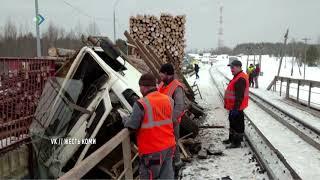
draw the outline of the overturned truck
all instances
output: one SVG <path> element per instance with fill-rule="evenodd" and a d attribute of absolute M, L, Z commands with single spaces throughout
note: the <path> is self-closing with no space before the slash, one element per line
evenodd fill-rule
<path fill-rule="evenodd" d="M 124 112 L 128 114 L 132 111 L 132 105 L 141 95 L 139 91 L 138 82 L 141 73 L 127 61 L 127 57 L 108 39 L 102 38 L 99 42 L 100 47 L 92 46 L 85 46 L 78 52 L 75 58 L 70 58 L 58 71 L 56 77 L 51 78 L 47 81 L 37 107 L 34 119 L 30 127 L 30 133 L 32 140 L 33 149 L 34 175 L 35 178 L 56 178 L 61 176 L 66 172 L 75 166 L 85 158 L 104 144 L 123 129 L 122 119 L 120 113 Z M 121 147 L 118 147 L 87 174 L 84 178 L 118 178 L 123 169 L 121 165 L 122 161 L 121 151 Z M 195 123 L 191 122 L 189 116 L 186 116 L 184 133 L 190 133 L 190 127 L 192 133 L 197 134 L 197 128 Z M 137 149 L 133 142 L 131 149 L 133 154 L 137 154 Z M 135 172 L 138 166 L 137 158 L 133 163 Z"/>

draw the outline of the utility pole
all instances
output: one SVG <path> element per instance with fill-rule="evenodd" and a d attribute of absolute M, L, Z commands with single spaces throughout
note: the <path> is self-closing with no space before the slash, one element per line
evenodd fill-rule
<path fill-rule="evenodd" d="M 295 60 L 296 62 L 295 51 L 295 42 L 293 38 L 292 41 L 292 53 L 291 68 L 291 77 L 293 74 L 293 70 Z"/>
<path fill-rule="evenodd" d="M 259 64 L 260 70 L 262 73 L 262 67 L 261 69 L 262 65 L 261 66 L 262 62 L 262 57 L 263 49 L 263 45 L 262 42 L 260 46 L 259 47 L 260 52 L 259 50 L 260 53 L 259 58 Z"/>
<path fill-rule="evenodd" d="M 41 57 L 41 49 L 40 34 L 40 28 L 37 20 L 35 21 L 36 27 L 37 43 L 37 57 Z M 36 18 L 36 20 L 39 14 L 38 7 L 38 0 L 35 0 L 35 13 L 36 17 L 35 15 Z"/>
<path fill-rule="evenodd" d="M 249 47 L 247 47 L 247 56 L 248 54 L 247 58 L 246 67 L 246 72 L 248 69 L 249 58 L 250 54 L 249 51 Z"/>
<path fill-rule="evenodd" d="M 287 29 L 286 34 L 284 36 L 284 45 L 280 52 L 281 52 L 281 56 L 279 64 L 278 73 L 277 71 L 277 76 L 281 75 L 280 74 L 281 67 L 284 54 L 284 49 L 287 43 L 288 36 L 289 30 L 290 29 Z"/>
<path fill-rule="evenodd" d="M 306 54 L 307 48 L 306 50 L 308 40 L 311 40 L 308 38 L 305 38 L 301 39 L 305 42 L 304 53 L 304 72 L 303 79 L 305 79 L 306 69 L 307 58 Z"/>
<path fill-rule="evenodd" d="M 224 35 L 223 28 L 223 6 L 221 2 L 220 1 L 219 10 L 219 22 L 218 37 L 218 50 L 219 50 L 224 46 L 223 43 L 223 33 Z"/>
<path fill-rule="evenodd" d="M 116 7 L 120 0 L 116 0 L 115 4 L 114 2 L 113 11 L 113 29 L 114 33 L 113 31 L 114 36 L 113 40 L 114 38 L 114 44 L 116 41 L 116 21 L 115 23 L 116 19 Z"/>

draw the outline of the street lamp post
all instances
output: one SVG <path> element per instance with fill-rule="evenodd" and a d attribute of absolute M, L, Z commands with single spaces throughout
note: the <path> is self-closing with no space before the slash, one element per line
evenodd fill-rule
<path fill-rule="evenodd" d="M 35 22 L 36 27 L 36 31 L 37 39 L 36 37 L 37 47 L 37 57 L 41 57 L 41 49 L 40 34 L 40 30 L 39 25 L 37 19 Z M 39 12 L 38 11 L 38 0 L 35 0 L 35 19 L 39 18 L 38 17 Z"/>
<path fill-rule="evenodd" d="M 308 38 L 303 38 L 302 41 L 303 39 L 305 43 L 304 52 L 304 62 L 305 60 L 304 65 L 304 73 L 303 78 L 305 79 L 306 70 L 307 56 L 306 52 L 307 50 L 307 44 L 308 40 L 311 40 Z"/>
<path fill-rule="evenodd" d="M 115 4 L 114 2 L 113 11 L 113 23 L 114 33 L 113 31 L 114 37 L 114 44 L 116 40 L 116 21 L 115 23 L 116 19 L 116 7 L 120 0 L 116 0 Z"/>

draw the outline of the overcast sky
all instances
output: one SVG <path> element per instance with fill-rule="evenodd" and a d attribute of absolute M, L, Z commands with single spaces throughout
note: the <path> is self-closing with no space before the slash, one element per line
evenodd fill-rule
<path fill-rule="evenodd" d="M 250 42 L 259 42 L 263 41 L 274 42 L 282 41 L 282 37 L 285 32 L 286 28 L 290 28 L 289 37 L 298 40 L 307 37 L 312 39 L 311 43 L 317 43 L 320 36 L 320 22 L 319 18 L 320 8 L 320 0 L 213 0 L 119 0 L 118 4 L 116 8 L 117 36 L 123 37 L 123 32 L 128 29 L 129 17 L 138 14 L 151 14 L 158 15 L 162 12 L 170 13 L 176 15 L 185 14 L 187 18 L 186 31 L 187 49 L 196 48 L 200 49 L 205 48 L 216 48 L 217 44 L 217 39 L 219 12 L 219 2 L 223 3 L 224 31 L 224 44 L 228 46 L 232 47 L 239 43 Z M 50 21 L 51 22 L 67 29 L 74 28 L 80 23 L 85 31 L 87 24 L 94 20 L 97 23 L 102 34 L 113 38 L 113 5 L 117 0 L 39 0 L 39 13 L 44 16 L 46 20 L 41 26 L 42 30 L 46 29 Z M 34 15 L 34 0 L 1 0 L 0 15 L 0 26 L 3 26 L 9 17 L 17 26 L 26 27 L 34 32 L 35 30 L 33 19 Z"/>

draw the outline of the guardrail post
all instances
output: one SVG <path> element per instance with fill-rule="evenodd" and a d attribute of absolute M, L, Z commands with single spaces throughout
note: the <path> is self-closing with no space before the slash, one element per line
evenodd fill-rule
<path fill-rule="evenodd" d="M 283 78 L 281 76 L 280 81 L 281 81 L 280 84 L 280 95 L 281 97 L 282 89 L 282 84 Z"/>
<path fill-rule="evenodd" d="M 131 160 L 131 151 L 130 140 L 130 136 L 129 136 L 125 138 L 122 142 L 123 159 L 124 164 L 125 178 L 126 179 L 133 179 L 132 165 Z"/>
<path fill-rule="evenodd" d="M 287 79 L 286 93 L 286 98 L 289 98 L 290 96 L 289 92 L 290 90 L 290 79 Z"/>
<path fill-rule="evenodd" d="M 299 94 L 300 84 L 300 80 L 298 80 L 297 94 L 297 102 L 299 102 Z"/>
<path fill-rule="evenodd" d="M 308 107 L 310 107 L 310 102 L 311 104 L 310 100 L 311 102 L 311 94 L 312 82 L 310 82 L 309 85 L 309 89 L 308 102 Z"/>

